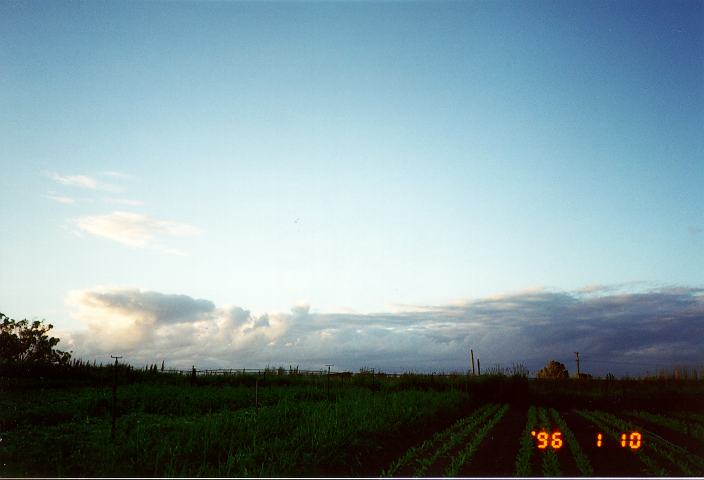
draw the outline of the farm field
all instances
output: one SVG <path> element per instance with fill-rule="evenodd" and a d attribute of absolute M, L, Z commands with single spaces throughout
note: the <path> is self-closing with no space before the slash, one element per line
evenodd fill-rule
<path fill-rule="evenodd" d="M 323 377 L 250 376 L 202 377 L 193 385 L 184 377 L 156 374 L 126 379 L 117 389 L 115 437 L 111 437 L 112 389 L 106 379 L 68 387 L 49 384 L 3 386 L 0 405 L 0 476 L 328 476 L 435 477 L 460 476 L 704 476 L 704 418 L 701 405 L 702 382 L 617 382 L 535 381 L 523 378 L 410 375 L 402 377 L 338 376 L 329 381 Z"/>
<path fill-rule="evenodd" d="M 441 476 L 534 476 L 554 477 L 565 476 L 704 476 L 704 442 L 674 429 L 655 429 L 653 423 L 630 421 L 631 415 L 609 413 L 604 411 L 572 409 L 563 411 L 532 405 L 526 408 L 491 405 L 486 405 L 452 425 L 414 446 L 393 462 L 383 475 L 408 477 Z M 658 420 L 680 418 L 692 425 L 692 433 L 700 424 L 696 413 L 679 412 L 670 416 L 658 415 Z M 543 443 L 530 433 L 542 431 L 551 435 Z M 627 432 L 626 446 L 622 446 L 621 432 Z M 641 411 L 639 418 L 654 415 Z M 630 438 L 633 431 L 640 434 Z M 561 432 L 556 438 L 554 432 Z"/>

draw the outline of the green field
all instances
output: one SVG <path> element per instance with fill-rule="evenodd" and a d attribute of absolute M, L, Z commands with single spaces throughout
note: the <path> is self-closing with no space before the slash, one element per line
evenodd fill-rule
<path fill-rule="evenodd" d="M 74 382 L 60 381 L 3 379 L 0 401 L 0 476 L 27 476 L 391 476 L 538 475 L 542 476 L 608 474 L 610 460 L 597 457 L 583 426 L 590 423 L 613 437 L 620 429 L 653 427 L 658 439 L 647 432 L 647 447 L 629 457 L 632 475 L 704 475 L 701 438 L 701 409 L 695 408 L 704 392 L 702 381 L 537 381 L 524 378 L 411 375 L 396 377 L 362 374 L 351 376 L 253 375 L 199 376 L 193 384 L 188 376 L 122 373 L 117 390 L 115 437 L 111 436 L 113 404 L 109 367 Z M 561 429 L 566 447 L 558 451 L 537 451 L 530 430 L 538 428 Z M 490 471 L 492 455 L 503 455 L 505 471 Z M 624 464 L 614 467 L 621 474 Z M 658 428 L 673 434 L 671 439 Z"/>

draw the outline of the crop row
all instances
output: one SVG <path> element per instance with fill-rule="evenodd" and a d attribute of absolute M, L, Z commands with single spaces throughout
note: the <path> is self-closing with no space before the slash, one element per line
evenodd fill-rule
<path fill-rule="evenodd" d="M 670 474 L 669 469 L 675 468 L 686 476 L 696 476 L 704 473 L 704 459 L 693 454 L 686 449 L 671 442 L 645 429 L 641 426 L 635 425 L 611 414 L 599 411 L 578 411 L 579 414 L 599 427 L 612 437 L 618 441 L 620 432 L 637 431 L 643 433 L 646 440 L 643 448 L 637 451 L 637 455 L 644 464 L 651 475 L 665 476 Z M 658 463 L 652 455 L 654 455 L 667 462 L 668 467 L 662 466 L 662 462 Z"/>
<path fill-rule="evenodd" d="M 559 461 L 556 452 L 552 449 L 545 449 L 543 457 L 542 468 L 543 476 L 548 477 L 556 477 L 563 476 L 559 466 Z M 549 419 L 545 408 L 539 408 L 538 411 L 539 422 L 543 430 L 551 431 Z"/>
<path fill-rule="evenodd" d="M 516 476 L 521 477 L 526 477 L 531 476 L 531 458 L 535 449 L 533 438 L 531 436 L 531 432 L 536 428 L 537 422 L 537 410 L 535 406 L 530 406 L 527 415 L 527 419 L 520 441 L 520 445 L 516 460 Z"/>
<path fill-rule="evenodd" d="M 470 424 L 480 418 L 482 418 L 496 410 L 498 407 L 492 404 L 487 404 L 476 410 L 472 415 L 462 418 L 446 429 L 436 433 L 430 438 L 424 441 L 419 445 L 410 448 L 400 457 L 393 462 L 381 475 L 389 477 L 394 476 L 404 467 L 412 461 L 423 462 L 422 458 L 436 446 L 443 444 L 451 437 L 462 431 Z"/>
<path fill-rule="evenodd" d="M 550 416 L 545 408 L 537 408 L 531 405 L 528 410 L 526 423 L 521 437 L 519 450 L 517 450 L 515 476 L 531 476 L 531 459 L 536 447 L 535 441 L 532 434 L 537 430 L 552 431 L 550 417 L 562 434 L 563 446 L 566 442 L 569 447 L 581 476 L 593 476 L 593 469 L 589 460 L 581 448 L 574 434 L 565 421 L 554 408 L 549 410 Z M 552 477 L 562 475 L 557 454 L 552 448 L 546 448 L 543 452 L 541 469 L 543 476 Z"/>
<path fill-rule="evenodd" d="M 550 408 L 550 411 L 552 418 L 558 426 L 566 442 L 569 446 L 581 476 L 589 477 L 593 476 L 593 469 L 589 460 L 582 450 L 575 436 L 564 420 L 555 409 Z"/>
<path fill-rule="evenodd" d="M 476 431 L 472 439 L 458 454 L 454 456 L 445 472 L 445 476 L 454 477 L 458 475 L 460 468 L 471 460 L 483 440 L 488 433 L 501 419 L 508 409 L 508 405 L 505 405 L 497 412 Z"/>
<path fill-rule="evenodd" d="M 608 436 L 617 441 L 621 440 L 620 439 L 619 427 L 614 428 L 598 416 L 593 412 L 579 410 L 577 413 L 595 425 Z M 668 476 L 669 474 L 665 468 L 659 466 L 651 456 L 647 454 L 646 450 L 641 449 L 636 452 L 639 459 L 643 462 L 646 467 L 648 474 L 654 476 Z"/>
<path fill-rule="evenodd" d="M 695 421 L 694 423 L 688 417 L 676 418 L 651 413 L 643 411 L 635 411 L 630 413 L 631 416 L 645 420 L 657 425 L 666 427 L 692 437 L 699 440 L 704 441 L 704 426 Z"/>
<path fill-rule="evenodd" d="M 686 449 L 671 442 L 647 430 L 641 426 L 638 426 L 605 412 L 596 411 L 592 412 L 603 420 L 625 431 L 636 430 L 640 431 L 648 436 L 648 446 L 680 468 L 683 474 L 689 476 L 704 474 L 704 459 L 693 454 Z"/>
<path fill-rule="evenodd" d="M 418 476 L 422 475 L 433 462 L 442 454 L 444 450 L 448 449 L 458 442 L 480 422 L 485 418 L 495 412 L 499 406 L 492 404 L 487 404 L 477 410 L 470 415 L 461 419 L 446 429 L 437 433 L 417 446 L 412 447 L 403 455 L 393 462 L 386 471 L 382 472 L 382 476 L 393 476 L 397 474 L 399 470 L 412 462 L 417 465 L 414 471 L 414 475 Z"/>

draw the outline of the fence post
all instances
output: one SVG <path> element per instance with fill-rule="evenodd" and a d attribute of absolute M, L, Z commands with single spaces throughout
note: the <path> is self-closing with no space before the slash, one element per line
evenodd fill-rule
<path fill-rule="evenodd" d="M 118 359 L 122 358 L 122 356 L 115 356 L 111 355 L 111 358 L 115 358 L 114 370 L 113 383 L 113 391 L 112 414 L 111 439 L 114 443 L 115 438 L 116 418 L 117 414 L 116 409 L 117 394 L 116 396 L 117 388 L 117 373 Z"/>

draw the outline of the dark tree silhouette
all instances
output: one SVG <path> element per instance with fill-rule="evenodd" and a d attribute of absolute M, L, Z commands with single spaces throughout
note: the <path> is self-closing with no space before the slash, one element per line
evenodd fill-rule
<path fill-rule="evenodd" d="M 556 379 L 569 378 L 568 372 L 564 364 L 561 363 L 554 360 L 551 360 L 548 364 L 537 373 L 537 378 Z"/>
<path fill-rule="evenodd" d="M 17 365 L 65 365 L 69 363 L 71 356 L 69 352 L 65 352 L 55 349 L 60 340 L 47 334 L 54 326 L 37 320 L 30 323 L 27 319 L 16 321 L 1 313 L 0 314 L 0 361 L 0 365 L 12 366 Z"/>

